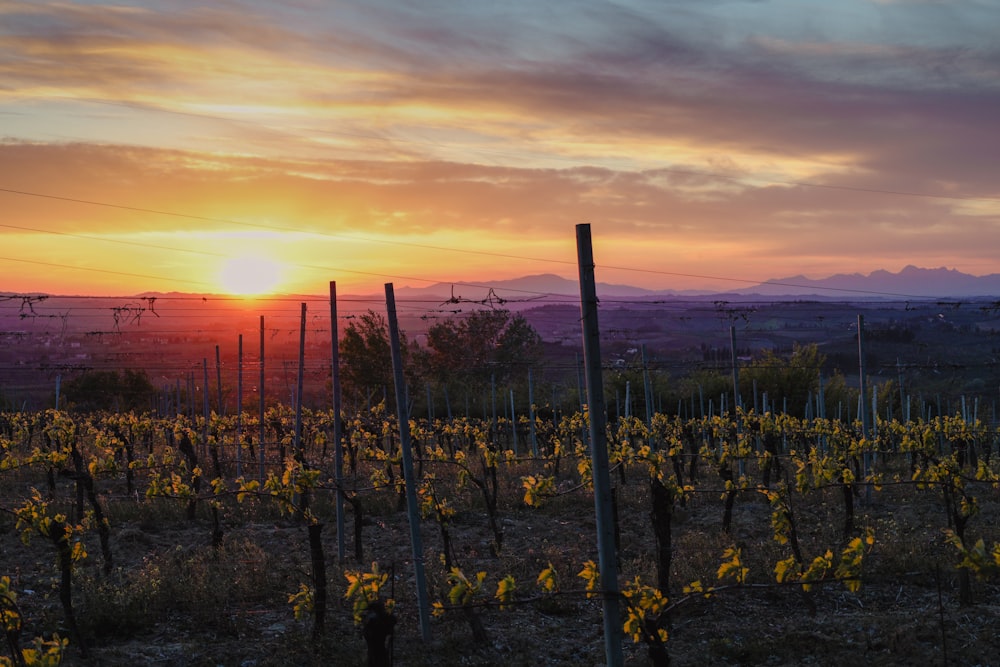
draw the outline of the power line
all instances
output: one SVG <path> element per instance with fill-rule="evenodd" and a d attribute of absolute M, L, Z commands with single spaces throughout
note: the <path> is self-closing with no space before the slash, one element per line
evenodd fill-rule
<path fill-rule="evenodd" d="M 179 278 L 166 278 L 162 276 L 157 276 L 90 267 L 82 267 L 37 260 L 32 260 L 0 256 L 0 260 L 32 264 L 65 269 L 81 270 L 121 276 L 136 277 L 167 281 L 177 282 L 205 286 L 210 284 L 201 281 Z"/>
<path fill-rule="evenodd" d="M 297 233 L 320 236 L 336 239 L 453 252 L 509 259 L 516 259 L 570 265 L 576 266 L 575 261 L 533 257 L 433 245 L 337 234 L 326 232 L 254 223 L 226 218 L 199 215 L 111 203 L 0 187 L 0 192 L 87 205 L 104 207 L 135 212 L 179 218 L 203 222 L 212 222 L 286 233 Z M 373 276 L 400 277 L 373 273 L 355 272 Z M 402 277 L 408 279 L 435 282 L 420 278 Z"/>
<path fill-rule="evenodd" d="M 0 187 L 0 192 L 172 217 L 199 221 L 220 223 L 286 233 L 310 234 L 336 239 L 433 250 L 571 266 L 577 266 L 575 261 L 544 258 L 399 241 L 347 235 L 262 224 L 223 218 L 125 205 Z M 625 271 L 629 272 L 766 286 L 774 286 L 821 290 L 825 292 L 836 292 L 919 299 L 932 298 L 927 296 L 869 290 L 808 285 L 775 281 L 762 282 L 758 280 L 676 272 L 611 265 L 597 265 L 603 269 Z M 199 254 L 217 257 L 231 257 L 225 254 L 89 236 L 72 233 L 2 224 L 1 227 L 158 249 Z M 374 277 L 416 281 L 428 283 L 445 282 L 420 277 L 392 275 L 326 266 L 288 263 L 299 268 L 329 272 L 341 272 Z M 501 291 L 525 294 L 547 295 L 543 292 L 504 287 Z M 478 288 L 492 288 L 483 284 L 454 282 L 455 286 Z M 785 185 L 804 185 L 814 187 L 838 187 L 818 184 L 786 182 Z M 868 192 L 883 192 L 887 194 L 908 194 L 901 192 L 882 191 L 860 188 L 847 188 Z M 173 279 L 135 274 L 122 274 L 168 281 Z M 66 267 L 81 270 L 110 271 L 85 267 Z M 941 198 L 966 199 L 961 197 L 940 195 Z M 939 197 L 915 193 L 907 193 L 914 196 Z M 184 282 L 207 285 L 207 283 L 189 280 Z M 9 261 L 31 261 L 0 257 Z"/>

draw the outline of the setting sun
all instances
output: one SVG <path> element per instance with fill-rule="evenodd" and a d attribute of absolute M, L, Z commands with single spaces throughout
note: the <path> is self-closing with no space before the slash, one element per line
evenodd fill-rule
<path fill-rule="evenodd" d="M 225 260 L 219 273 L 218 280 L 221 289 L 226 293 L 236 295 L 254 295 L 267 294 L 273 292 L 283 279 L 283 270 L 280 264 L 272 260 L 257 256 L 242 256 Z"/>

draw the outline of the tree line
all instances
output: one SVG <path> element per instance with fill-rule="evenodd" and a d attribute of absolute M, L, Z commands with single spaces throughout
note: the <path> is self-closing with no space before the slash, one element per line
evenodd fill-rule
<path fill-rule="evenodd" d="M 554 371 L 541 336 L 523 315 L 503 309 L 489 309 L 443 320 L 431 326 L 419 343 L 400 332 L 404 371 L 412 413 L 422 415 L 437 407 L 437 415 L 506 413 L 512 391 L 517 396 L 519 411 L 528 403 L 529 374 L 535 370 L 534 402 L 544 416 L 547 411 L 577 409 L 586 402 L 575 371 L 563 363 Z M 857 416 L 858 390 L 839 370 L 828 368 L 827 359 L 814 344 L 795 347 L 789 354 L 764 351 L 740 366 L 740 401 L 744 408 L 798 415 L 850 419 Z M 726 364 L 702 367 L 677 378 L 658 368 L 656 357 L 606 369 L 604 383 L 609 412 L 614 416 L 629 414 L 642 417 L 657 412 L 690 417 L 733 410 L 735 403 L 733 374 Z M 387 320 L 383 314 L 370 310 L 352 319 L 339 336 L 340 379 L 345 408 L 354 411 L 393 401 L 394 388 Z M 142 411 L 156 404 L 157 390 L 142 368 L 121 371 L 89 370 L 62 383 L 60 407 L 83 411 Z M 891 379 L 876 388 L 879 414 L 905 418 L 904 397 Z"/>

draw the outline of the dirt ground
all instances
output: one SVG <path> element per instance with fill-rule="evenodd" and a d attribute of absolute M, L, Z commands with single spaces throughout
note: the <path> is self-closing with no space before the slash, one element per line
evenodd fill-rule
<path fill-rule="evenodd" d="M 392 575 L 386 592 L 396 600 L 397 630 L 391 648 L 393 665 L 433 666 L 468 665 L 605 665 L 600 601 L 585 598 L 577 573 L 588 558 L 596 560 L 595 523 L 591 496 L 581 491 L 552 499 L 539 510 L 512 503 L 501 507 L 503 548 L 494 556 L 486 515 L 472 497 L 449 524 L 457 561 L 467 574 L 485 570 L 488 599 L 501 576 L 514 574 L 521 602 L 506 610 L 487 605 L 476 610 L 488 639 L 476 643 L 466 617 L 456 610 L 430 620 L 430 640 L 422 640 L 414 592 L 413 561 L 405 512 L 372 503 L 362 528 L 363 561 L 354 561 L 353 515 L 346 516 L 345 562 L 337 562 L 338 542 L 332 513 L 323 531 L 330 599 L 325 631 L 314 641 L 309 621 L 296 621 L 287 597 L 309 580 L 310 560 L 305 526 L 262 507 L 227 505 L 221 511 L 222 547 L 211 547 L 212 525 L 206 510 L 192 523 L 169 501 L 105 496 L 111 521 L 112 573 L 103 575 L 96 534 L 86 535 L 89 558 L 75 572 L 74 603 L 87 654 L 76 643 L 69 648 L 64 665 L 254 667 L 285 665 L 367 665 L 364 639 L 352 619 L 343 570 L 369 570 L 372 560 Z M 789 553 L 771 537 L 770 507 L 752 492 L 737 498 L 730 535 L 721 530 L 722 505 L 716 492 L 695 495 L 675 517 L 670 599 L 681 600 L 681 586 L 697 579 L 712 585 L 725 547 L 738 545 L 751 572 L 748 586 L 682 602 L 670 616 L 668 650 L 672 666 L 727 665 L 1000 665 L 1000 590 L 994 583 L 973 581 L 973 605 L 959 606 L 955 552 L 942 541 L 946 518 L 934 494 L 905 488 L 881 491 L 870 505 L 858 508 L 857 526 L 871 528 L 876 536 L 860 591 L 853 594 L 835 582 L 805 594 L 796 586 L 774 586 L 773 564 Z M 24 618 L 24 636 L 67 631 L 58 596 L 52 546 L 39 538 L 24 546 L 10 516 L 0 517 L 0 575 L 10 575 Z M 656 581 L 646 485 L 636 478 L 620 489 L 619 519 L 621 580 Z M 797 508 L 803 546 L 809 558 L 837 545 L 841 509 L 833 496 L 818 494 Z M 430 599 L 443 599 L 447 588 L 439 557 L 442 541 L 437 525 L 426 519 L 421 526 Z M 996 541 L 999 511 L 994 489 L 982 492 L 981 513 L 971 521 L 968 534 Z M 551 563 L 558 573 L 562 594 L 542 600 L 534 578 Z M 649 665 L 644 646 L 623 640 L 626 665 Z"/>

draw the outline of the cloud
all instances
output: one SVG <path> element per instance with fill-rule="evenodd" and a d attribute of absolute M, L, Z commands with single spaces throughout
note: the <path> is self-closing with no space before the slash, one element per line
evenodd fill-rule
<path fill-rule="evenodd" d="M 652 170 L 633 172 L 597 168 L 525 169 L 427 162 L 323 161 L 285 161 L 123 147 L 63 145 L 0 144 L 0 179 L 12 189 L 117 205 L 110 207 L 6 193 L 2 195 L 11 221 L 45 229 L 107 233 L 144 230 L 221 229 L 225 230 L 284 229 L 334 234 L 376 233 L 406 239 L 433 232 L 477 230 L 486 244 L 530 237 L 539 241 L 563 237 L 576 223 L 590 219 L 621 240 L 692 247 L 723 236 L 733 243 L 759 246 L 761 237 L 778 237 L 786 250 L 821 243 L 829 249 L 833 240 L 856 236 L 855 245 L 883 253 L 896 246 L 922 252 L 967 244 L 977 254 L 1000 226 L 996 209 L 963 212 L 958 201 L 788 184 L 755 184 L 739 180 L 720 181 L 699 171 Z M 978 219 L 976 233 L 978 242 L 961 230 Z M 915 237 L 916 230 L 927 230 L 927 237 Z M 149 211 L 173 212 L 180 215 L 161 215 Z"/>
<path fill-rule="evenodd" d="M 554 246 L 581 220 L 599 225 L 610 256 L 656 266 L 666 260 L 699 274 L 707 263 L 768 278 L 776 260 L 877 269 L 881 261 L 944 257 L 984 261 L 1000 227 L 1000 195 L 992 172 L 1000 146 L 1000 52 L 985 27 L 996 14 L 986 7 L 828 3 L 811 15 L 776 11 L 781 3 L 535 3 L 322 3 L 303 0 L 291 3 L 244 2 L 106 5 L 12 2 L 0 5 L 0 108 L 7 138 L 0 145 L 0 184 L 2 188 L 115 204 L 117 208 L 0 192 L 11 225 L 94 234 L 240 227 L 224 220 L 329 234 L 369 234 L 409 240 L 432 236 L 446 246 L 446 236 L 491 247 Z M 172 211 L 194 217 L 158 215 L 147 211 Z"/>

